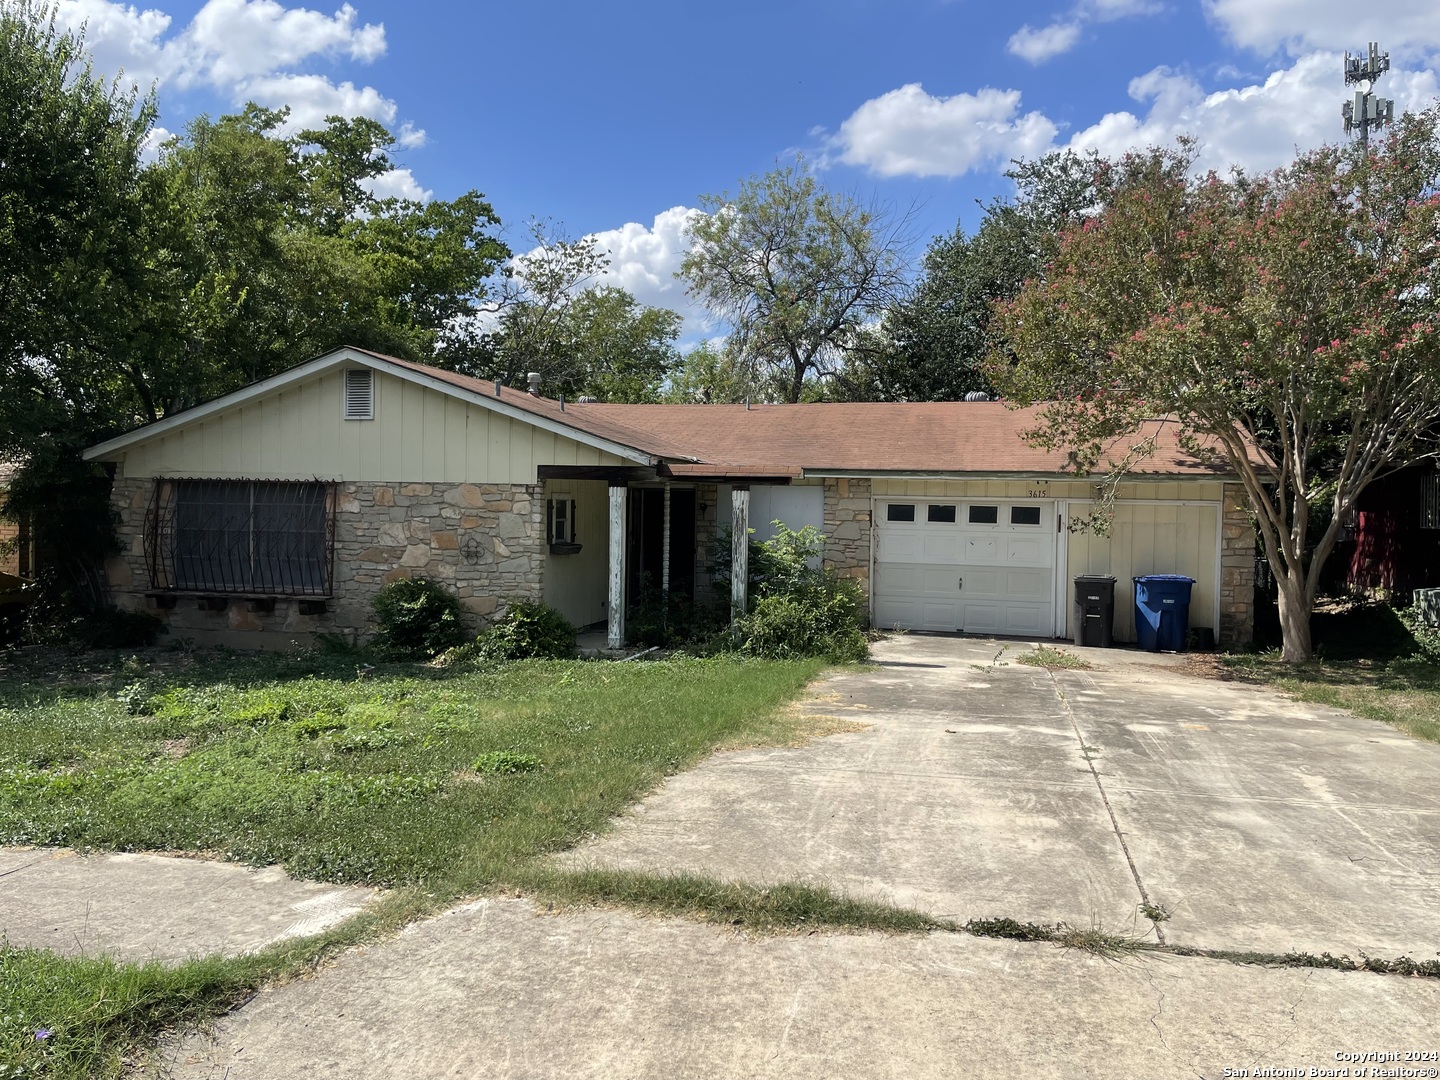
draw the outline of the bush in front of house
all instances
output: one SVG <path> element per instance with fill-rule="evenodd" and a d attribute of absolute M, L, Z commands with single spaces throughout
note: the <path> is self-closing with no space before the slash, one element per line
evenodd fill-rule
<path fill-rule="evenodd" d="M 380 648 L 401 655 L 431 657 L 463 642 L 467 636 L 462 620 L 462 611 L 458 598 L 441 584 L 421 578 L 398 580 L 385 585 L 372 601 L 380 628 L 373 643 Z"/>
<path fill-rule="evenodd" d="M 858 583 L 819 567 L 824 537 L 811 525 L 796 532 L 776 521 L 776 536 L 755 546 L 758 579 L 754 604 L 735 626 L 736 647 L 746 654 L 777 659 L 820 655 L 837 662 L 857 662 L 868 657 L 868 645 L 863 632 L 865 613 L 864 597 Z"/>
<path fill-rule="evenodd" d="M 475 653 L 481 660 L 508 661 L 528 659 L 569 659 L 575 656 L 577 631 L 560 612 L 541 603 L 522 601 L 510 604 L 505 616 L 478 637 Z"/>

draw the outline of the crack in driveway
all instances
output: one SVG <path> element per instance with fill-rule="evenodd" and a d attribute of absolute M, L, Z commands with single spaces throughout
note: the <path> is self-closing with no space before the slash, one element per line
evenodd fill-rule
<path fill-rule="evenodd" d="M 1086 743 L 1073 709 L 1063 690 L 1056 679 L 1053 671 L 1046 669 L 1055 693 L 1075 734 L 1081 753 L 1094 780 L 1107 813 L 1114 833 L 1118 841 L 1140 896 L 1142 911 L 1154 908 L 1149 896 L 1098 771 L 1094 765 L 1091 749 Z M 1167 943 L 1162 925 L 1151 918 L 1158 943 L 1163 945 Z"/>

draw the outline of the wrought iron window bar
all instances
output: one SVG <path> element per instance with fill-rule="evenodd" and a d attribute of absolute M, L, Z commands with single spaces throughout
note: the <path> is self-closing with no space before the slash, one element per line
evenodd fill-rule
<path fill-rule="evenodd" d="M 157 600 L 182 595 L 243 598 L 262 610 L 267 601 L 295 597 L 322 600 L 333 594 L 336 483 L 321 481 L 232 480 L 166 478 L 156 480 L 148 507 L 145 534 L 145 555 L 152 591 Z"/>

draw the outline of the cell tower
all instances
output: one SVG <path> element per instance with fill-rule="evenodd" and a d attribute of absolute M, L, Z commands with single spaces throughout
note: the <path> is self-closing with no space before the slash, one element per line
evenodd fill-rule
<path fill-rule="evenodd" d="M 1375 83 L 1390 67 L 1389 53 L 1380 53 L 1378 43 L 1369 42 L 1368 56 L 1345 54 L 1345 84 L 1361 87 L 1354 91 L 1353 100 L 1344 103 L 1341 110 L 1346 134 L 1358 129 L 1362 146 L 1367 146 L 1371 127 L 1377 128 L 1393 122 L 1394 100 L 1376 96 L 1372 91 Z"/>

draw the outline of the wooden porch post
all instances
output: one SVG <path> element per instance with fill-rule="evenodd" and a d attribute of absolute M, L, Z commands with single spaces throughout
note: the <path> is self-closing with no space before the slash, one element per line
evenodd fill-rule
<path fill-rule="evenodd" d="M 732 488 L 732 626 L 745 612 L 747 603 L 750 493 L 748 485 L 736 484 Z"/>
<path fill-rule="evenodd" d="M 627 482 L 623 480 L 612 480 L 609 489 L 609 580 L 607 614 L 608 618 L 608 648 L 621 649 L 625 642 L 624 620 L 625 616 L 625 579 Z"/>
<path fill-rule="evenodd" d="M 664 485 L 663 494 L 662 559 L 662 626 L 668 631 L 668 623 L 670 580 L 671 516 L 671 485 L 668 481 Z"/>

